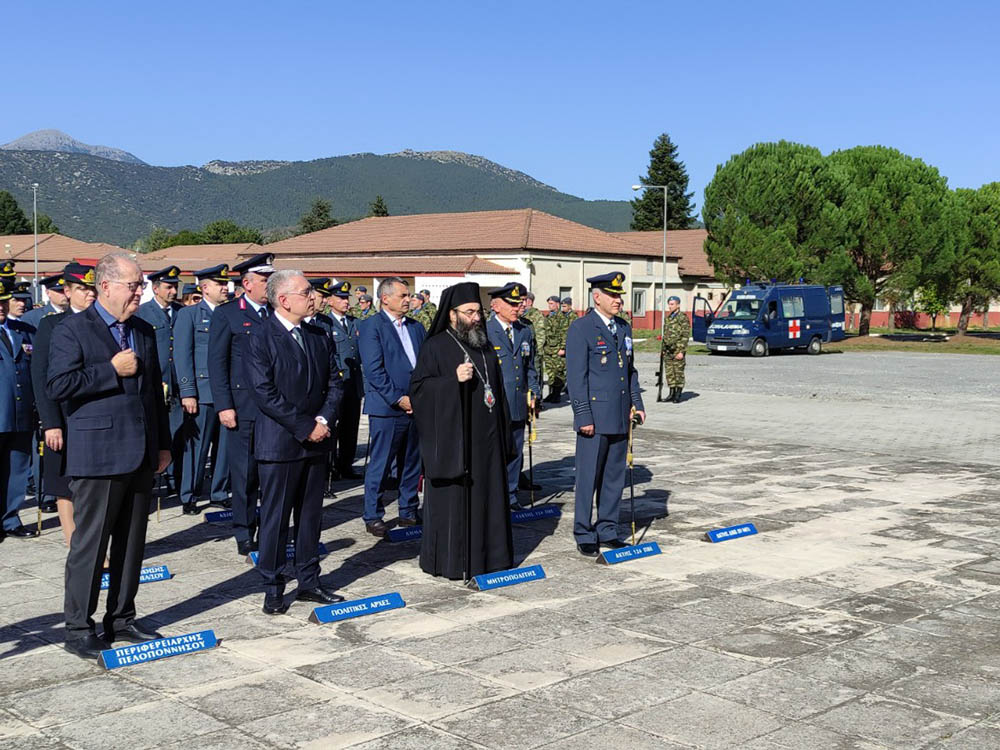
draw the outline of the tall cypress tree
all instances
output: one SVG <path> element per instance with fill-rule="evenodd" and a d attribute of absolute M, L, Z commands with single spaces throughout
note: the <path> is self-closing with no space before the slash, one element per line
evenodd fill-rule
<path fill-rule="evenodd" d="M 390 215 L 387 207 L 381 195 L 376 195 L 375 200 L 370 203 L 368 217 L 386 217 Z"/>
<path fill-rule="evenodd" d="M 4 191 L 0 191 L 0 235 L 16 235 L 33 233 L 32 226 L 11 193 Z"/>
<path fill-rule="evenodd" d="M 644 184 L 667 186 L 668 199 L 667 212 L 667 229 L 688 229 L 693 223 L 693 208 L 691 204 L 692 192 L 687 192 L 689 178 L 684 163 L 677 159 L 677 146 L 672 143 L 668 134 L 663 132 L 655 141 L 650 153 L 650 163 L 647 175 L 639 179 Z M 659 189 L 647 189 L 638 197 L 631 201 L 633 213 L 631 229 L 635 231 L 663 229 L 663 191 Z"/>

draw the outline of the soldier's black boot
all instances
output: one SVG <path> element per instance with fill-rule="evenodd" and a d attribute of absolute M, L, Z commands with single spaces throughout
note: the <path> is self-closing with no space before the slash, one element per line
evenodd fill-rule
<path fill-rule="evenodd" d="M 683 387 L 679 387 L 673 390 L 675 391 L 672 401 L 675 403 L 681 403 L 681 395 L 683 391 Z"/>

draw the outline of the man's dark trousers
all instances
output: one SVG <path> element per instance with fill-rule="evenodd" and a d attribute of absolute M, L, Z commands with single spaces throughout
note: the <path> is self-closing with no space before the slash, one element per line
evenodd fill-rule
<path fill-rule="evenodd" d="M 121 570 L 121 576 L 110 576 L 107 611 L 103 625 L 106 634 L 126 629 L 136 617 L 135 600 L 139 584 L 153 481 L 152 471 L 146 470 L 131 474 L 106 477 L 75 478 L 70 481 L 76 526 L 67 559 L 65 578 L 65 623 L 67 640 L 83 638 L 95 632 L 94 622 L 88 613 L 96 611 L 104 562 L 111 538 L 110 561 L 112 570 Z"/>
<path fill-rule="evenodd" d="M 588 528 L 578 520 L 574 525 L 574 536 L 578 544 L 614 540 L 618 538 L 618 521 L 620 502 L 626 476 L 627 435 L 596 434 L 589 437 L 578 434 L 576 440 L 576 491 L 575 518 L 590 520 L 596 505 L 597 522 L 593 527 Z"/>
<path fill-rule="evenodd" d="M 400 518 L 416 518 L 418 503 L 417 493 L 421 468 L 416 423 L 410 415 L 395 417 L 381 417 L 369 415 L 369 427 L 371 440 L 369 464 L 365 476 L 365 505 L 363 514 L 364 522 L 368 524 L 381 519 L 384 513 L 377 503 L 380 488 L 395 456 L 398 467 L 402 467 L 399 485 L 398 505 Z"/>
<path fill-rule="evenodd" d="M 353 388 L 345 388 L 344 396 L 341 402 L 336 431 L 336 456 L 334 465 L 341 474 L 350 473 L 356 456 L 361 409 L 361 397 L 353 392 Z"/>
<path fill-rule="evenodd" d="M 320 455 L 297 460 L 280 462 L 260 461 L 258 465 L 262 492 L 260 548 L 257 568 L 264 579 L 265 596 L 280 596 L 284 591 L 285 578 L 282 572 L 285 567 L 289 520 L 293 519 L 295 530 L 295 550 L 294 567 L 299 589 L 313 589 L 320 585 L 319 576 L 320 571 L 318 547 L 326 473 L 326 456 Z"/>
<path fill-rule="evenodd" d="M 261 485 L 259 475 L 259 466 L 254 456 L 254 439 L 255 421 L 242 418 L 237 414 L 237 430 L 231 430 L 221 426 L 221 430 L 227 432 L 228 456 L 232 495 L 233 529 L 235 539 L 239 543 L 251 541 L 255 536 L 258 527 L 257 508 Z"/>
<path fill-rule="evenodd" d="M 21 524 L 18 513 L 25 500 L 26 485 L 30 469 L 30 453 L 32 445 L 32 433 L 24 431 L 0 433 L 0 494 L 0 516 L 2 516 L 3 530 L 8 531 L 18 528 Z"/>

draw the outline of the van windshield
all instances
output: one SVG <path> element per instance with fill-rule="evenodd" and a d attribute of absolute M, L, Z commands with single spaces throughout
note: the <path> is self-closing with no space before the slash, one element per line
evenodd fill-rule
<path fill-rule="evenodd" d="M 717 317 L 740 320 L 756 320 L 761 304 L 759 299 L 730 299 L 720 310 Z"/>

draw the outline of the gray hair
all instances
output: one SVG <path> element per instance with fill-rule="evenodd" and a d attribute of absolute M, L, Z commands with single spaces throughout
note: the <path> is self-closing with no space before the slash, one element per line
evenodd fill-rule
<path fill-rule="evenodd" d="M 104 280 L 115 281 L 120 280 L 128 266 L 132 266 L 141 271 L 139 264 L 131 254 L 124 252 L 114 252 L 106 255 L 99 260 L 95 268 L 95 283 L 98 287 Z"/>
<path fill-rule="evenodd" d="M 383 279 L 379 284 L 377 291 L 377 298 L 381 301 L 382 297 L 392 293 L 393 287 L 398 284 L 408 288 L 407 282 L 403 278 L 396 276 Z"/>
<path fill-rule="evenodd" d="M 304 273 L 298 270 L 279 270 L 270 275 L 267 282 L 266 289 L 266 296 L 268 301 L 272 308 L 278 309 L 278 296 L 286 291 L 293 279 L 305 278 Z"/>

